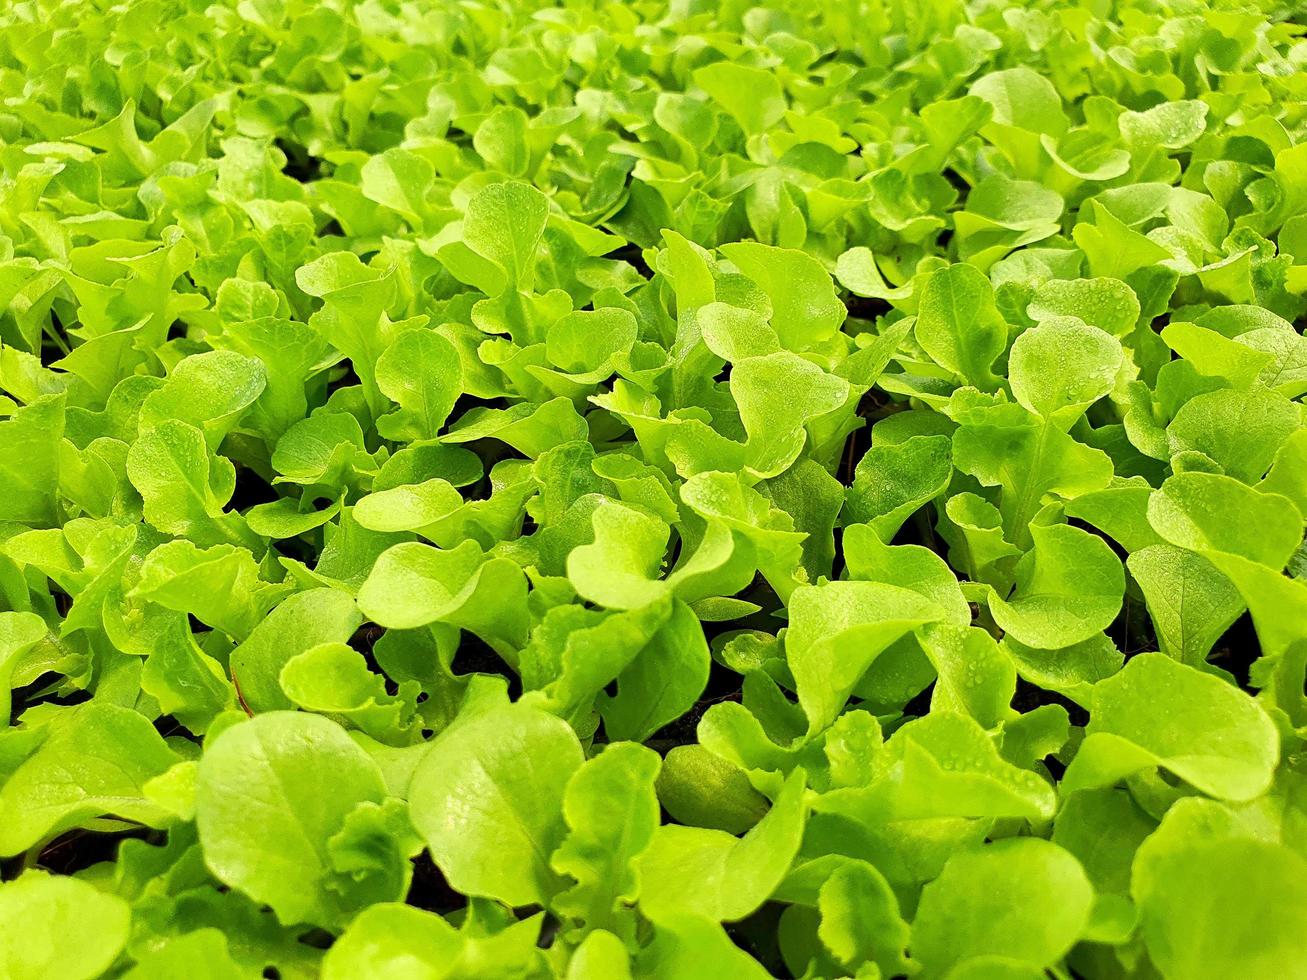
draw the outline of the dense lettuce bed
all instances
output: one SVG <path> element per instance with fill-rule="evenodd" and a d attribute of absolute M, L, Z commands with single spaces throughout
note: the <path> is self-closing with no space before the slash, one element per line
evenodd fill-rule
<path fill-rule="evenodd" d="M 12 0 L 0 10 L 0 804 L 0 977 L 10 980 L 229 978 L 871 978 L 1216 980 L 1307 977 L 1307 550 L 1307 339 L 1307 39 L 1290 3 L 1135 0 L 1111 3 L 801 0 L 534 4 L 505 0 Z"/>

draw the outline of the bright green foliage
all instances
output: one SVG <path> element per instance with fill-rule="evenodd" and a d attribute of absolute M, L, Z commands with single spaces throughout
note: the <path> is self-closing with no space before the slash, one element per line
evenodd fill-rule
<path fill-rule="evenodd" d="M 569 779 L 581 766 L 584 756 L 574 733 L 563 721 L 541 711 L 523 706 L 489 711 L 456 728 L 424 754 L 410 784 L 410 804 L 413 821 L 453 886 L 467 894 L 497 898 L 511 905 L 543 904 L 565 884 L 548 866 L 548 857 L 561 844 L 566 831 L 562 806 Z"/>
<path fill-rule="evenodd" d="M 965 964 L 983 962 L 990 970 L 1025 965 L 1039 970 L 1059 961 L 1085 932 L 1095 893 L 1081 865 L 1071 854 L 1045 840 L 1016 838 L 999 841 L 982 848 L 964 851 L 950 857 L 937 878 L 924 888 L 912 929 L 911 948 L 928 973 L 943 975 Z"/>
<path fill-rule="evenodd" d="M 344 867 L 338 845 L 347 841 L 352 820 L 383 800 L 386 788 L 378 765 L 336 725 L 322 716 L 304 713 L 270 712 L 232 726 L 217 736 L 202 757 L 195 789 L 195 819 L 207 865 L 220 880 L 270 907 L 285 924 L 308 922 L 331 926 L 347 920 L 375 890 L 374 901 L 401 898 L 406 875 L 386 867 L 359 869 Z M 402 863 L 404 855 L 385 853 L 400 841 L 378 841 L 377 862 L 391 856 Z M 393 878 L 400 894 L 386 894 L 385 882 L 373 878 Z"/>
<path fill-rule="evenodd" d="M 1307 34 L 1301 5 L 1279 0 L 923 0 L 133 0 L 9 0 L 0 19 L 0 979 L 657 980 L 788 977 L 810 980 L 1209 980 L 1307 977 L 1307 338 Z"/>
<path fill-rule="evenodd" d="M 50 876 L 34 870 L 0 887 L 0 922 L 5 926 L 0 941 L 0 971 L 12 980 L 91 980 L 102 975 L 114 962 L 127 941 L 131 917 L 130 907 L 124 900 L 77 879 Z"/>
<path fill-rule="evenodd" d="M 1140 845 L 1134 860 L 1132 894 L 1140 910 L 1140 929 L 1159 968 L 1168 976 L 1184 978 L 1214 978 L 1242 972 L 1290 975 L 1301 970 L 1301 948 L 1291 937 L 1307 920 L 1307 895 L 1303 883 L 1304 859 L 1293 834 L 1274 821 L 1264 836 L 1242 821 L 1239 814 L 1209 800 L 1190 799 L 1177 802 L 1155 833 Z"/>
<path fill-rule="evenodd" d="M 1279 741 L 1273 723 L 1253 700 L 1221 679 L 1187 667 L 1159 654 L 1140 654 L 1116 674 L 1096 684 L 1086 738 L 1067 773 L 1064 788 L 1109 784 L 1133 770 L 1160 765 L 1213 797 L 1243 801 L 1257 797 L 1268 790 L 1279 754 Z"/>

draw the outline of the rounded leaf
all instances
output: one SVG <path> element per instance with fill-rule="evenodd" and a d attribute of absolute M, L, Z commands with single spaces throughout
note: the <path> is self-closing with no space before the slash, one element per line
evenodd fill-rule
<path fill-rule="evenodd" d="M 9 980 L 95 980 L 113 964 L 128 939 L 131 913 L 126 901 L 75 878 L 51 876 L 31 870 L 15 880 L 0 886 L 0 975 Z"/>
<path fill-rule="evenodd" d="M 1010 838 L 952 855 L 937 878 L 923 889 L 912 929 L 910 948 L 913 956 L 933 975 L 944 976 L 955 966 L 975 957 L 992 956 L 1016 960 L 1040 969 L 1055 965 L 1082 936 L 1088 924 L 1095 893 L 1082 867 L 1071 854 L 1054 844 L 1038 838 Z"/>
<path fill-rule="evenodd" d="M 1057 318 L 1021 333 L 1013 345 L 1009 357 L 1009 382 L 1014 396 L 1019 403 L 1045 420 L 1066 429 L 1080 417 L 1088 407 L 1111 391 L 1125 356 L 1120 342 L 1104 331 L 1071 318 Z"/>
<path fill-rule="evenodd" d="M 426 841 L 435 862 L 453 888 L 466 894 L 493 898 L 514 906 L 544 904 L 563 884 L 550 867 L 548 860 L 567 832 L 563 814 L 564 793 L 570 776 L 583 764 L 584 754 L 574 732 L 564 720 L 521 704 L 492 710 L 458 727 L 432 747 L 414 773 L 410 789 L 410 810 L 413 823 Z"/>
<path fill-rule="evenodd" d="M 380 803 L 386 792 L 378 765 L 334 722 L 320 715 L 278 711 L 260 715 L 223 731 L 206 747 L 199 764 L 195 817 L 206 864 L 222 882 L 271 907 L 284 924 L 309 923 L 331 927 L 349 919 L 353 910 L 348 891 L 338 887 L 327 844 L 342 828 L 349 813 L 361 802 Z"/>

